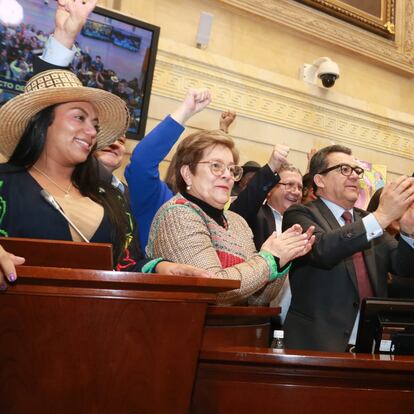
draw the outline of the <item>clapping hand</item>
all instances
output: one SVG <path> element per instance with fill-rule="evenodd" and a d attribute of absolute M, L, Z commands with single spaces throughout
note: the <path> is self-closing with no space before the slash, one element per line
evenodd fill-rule
<path fill-rule="evenodd" d="M 379 205 L 376 211 L 373 213 L 381 227 L 384 229 L 390 225 L 392 221 L 401 219 L 400 225 L 403 232 L 406 226 L 411 227 L 410 220 L 410 212 L 406 213 L 414 201 L 414 178 L 403 176 L 394 182 L 389 183 L 385 185 L 381 195 Z"/>
<path fill-rule="evenodd" d="M 279 258 L 279 263 L 282 268 L 284 266 L 289 262 L 296 258 L 307 254 L 311 249 L 315 241 L 315 237 L 313 234 L 314 230 L 314 226 L 309 227 L 307 231 L 303 233 L 302 228 L 299 224 L 296 224 L 278 235 L 274 232 L 265 242 L 262 246 L 261 250 L 264 250 Z"/>

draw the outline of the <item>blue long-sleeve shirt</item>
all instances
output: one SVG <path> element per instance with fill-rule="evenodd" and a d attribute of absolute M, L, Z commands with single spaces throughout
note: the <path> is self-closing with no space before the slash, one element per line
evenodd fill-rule
<path fill-rule="evenodd" d="M 184 127 L 168 116 L 157 126 L 137 145 L 132 154 L 130 164 L 126 167 L 125 174 L 129 187 L 131 207 L 132 212 L 138 224 L 139 237 L 142 250 L 145 251 L 152 221 L 158 209 L 174 195 L 170 188 L 160 179 L 159 170 L 159 165 L 177 141 L 184 130 Z M 246 188 L 241 192 L 236 200 L 230 205 L 230 209 L 243 217 L 251 227 L 262 204 L 271 188 L 280 180 L 279 175 L 274 173 L 267 164 L 258 170 Z"/>
<path fill-rule="evenodd" d="M 169 116 L 168 116 L 148 134 L 144 138 L 135 148 L 131 156 L 130 163 L 126 168 L 125 173 L 125 177 L 129 186 L 131 206 L 132 212 L 138 224 L 140 244 L 144 252 L 146 247 L 152 221 L 159 208 L 174 195 L 170 188 L 160 179 L 159 168 L 160 163 L 166 156 L 177 141 L 184 130 L 184 127 Z"/>

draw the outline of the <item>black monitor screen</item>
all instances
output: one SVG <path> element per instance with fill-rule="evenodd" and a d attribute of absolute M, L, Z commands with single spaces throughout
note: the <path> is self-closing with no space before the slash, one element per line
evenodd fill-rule
<path fill-rule="evenodd" d="M 408 355 L 414 355 L 414 299 L 369 298 L 365 298 L 362 304 L 356 344 L 356 352 L 361 353 L 382 353 Z"/>
<path fill-rule="evenodd" d="M 77 51 L 72 67 L 84 85 L 105 89 L 121 97 L 127 103 L 131 116 L 131 123 L 127 134 L 128 138 L 140 139 L 144 136 L 160 28 L 97 6 L 78 36 L 76 45 Z M 0 105 L 23 90 L 26 80 L 31 76 L 33 56 L 41 54 L 44 45 L 49 35 L 54 29 L 54 19 L 57 2 L 51 1 L 47 3 L 42 0 L 19 0 L 24 12 L 23 22 L 17 26 L 10 26 L 0 23 Z"/>

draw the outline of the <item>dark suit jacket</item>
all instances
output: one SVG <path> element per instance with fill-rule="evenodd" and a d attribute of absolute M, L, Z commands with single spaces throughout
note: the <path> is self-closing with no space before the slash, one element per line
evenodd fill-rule
<path fill-rule="evenodd" d="M 261 206 L 259 211 L 254 221 L 251 226 L 252 231 L 254 236 L 254 240 L 257 250 L 259 251 L 262 245 L 273 232 L 276 231 L 275 219 L 272 211 L 270 207 L 266 204 Z"/>
<path fill-rule="evenodd" d="M 267 164 L 259 169 L 252 178 L 247 186 L 230 205 L 230 210 L 242 216 L 248 224 L 250 228 L 253 228 L 255 224 L 257 215 L 268 193 L 280 180 L 280 176 L 272 171 L 270 167 Z"/>
<path fill-rule="evenodd" d="M 359 307 L 360 301 L 352 256 L 357 251 L 363 252 L 375 296 L 387 297 L 387 273 L 391 272 L 395 274 L 408 276 L 412 271 L 414 260 L 414 250 L 403 240 L 397 241 L 386 233 L 368 243 L 362 218 L 369 213 L 354 207 L 354 223 L 341 227 L 329 209 L 322 200 L 318 199 L 305 205 L 294 205 L 285 212 L 283 219 L 283 231 L 297 222 L 306 231 L 311 224 L 315 226 L 316 240 L 312 250 L 308 255 L 295 260 L 290 271 L 290 280 L 292 299 L 285 323 L 285 336 L 287 348 L 342 352 L 346 348 Z"/>

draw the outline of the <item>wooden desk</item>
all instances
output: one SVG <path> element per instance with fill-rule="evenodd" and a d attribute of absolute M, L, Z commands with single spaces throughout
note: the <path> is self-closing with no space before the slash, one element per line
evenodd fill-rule
<path fill-rule="evenodd" d="M 395 357 L 364 355 L 318 353 L 314 352 L 280 352 L 267 349 L 241 347 L 239 348 L 219 348 L 201 351 L 192 405 L 192 414 L 220 414 L 225 413 L 250 414 L 254 413 L 267 414 L 329 414 L 377 414 L 381 413 L 406 414 L 414 411 L 414 357 Z"/>
<path fill-rule="evenodd" d="M 25 258 L 25 262 L 26 266 L 56 267 L 107 270 L 113 270 L 112 251 L 112 245 L 105 243 L 92 243 L 39 239 L 24 238 L 0 237 L 0 244 L 6 251 Z"/>
<path fill-rule="evenodd" d="M 281 307 L 254 307 L 234 306 L 230 307 L 218 306 L 209 306 L 207 312 L 202 347 L 203 350 L 213 348 L 219 346 L 252 346 L 265 348 L 269 346 L 272 334 L 271 330 L 271 318 L 279 315 Z"/>
<path fill-rule="evenodd" d="M 238 281 L 86 270 L 31 267 L 21 266 L 18 270 L 19 280 L 0 296 L 0 411 L 7 414 L 34 413 L 89 413 L 173 413 L 182 414 L 188 412 L 202 336 L 207 304 L 214 303 L 216 293 L 240 287 Z"/>

